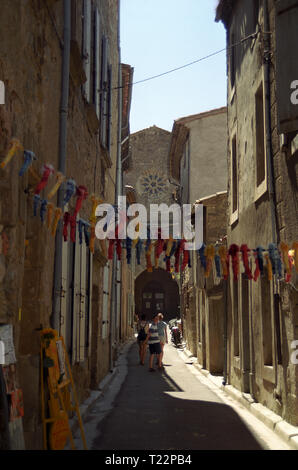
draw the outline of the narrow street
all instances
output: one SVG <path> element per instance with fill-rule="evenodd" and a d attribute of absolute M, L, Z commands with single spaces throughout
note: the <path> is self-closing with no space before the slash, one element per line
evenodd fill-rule
<path fill-rule="evenodd" d="M 89 450 L 248 450 L 274 449 L 287 450 L 287 446 L 259 421 L 235 402 L 229 402 L 221 391 L 215 392 L 206 384 L 206 380 L 183 355 L 181 350 L 177 350 L 172 344 L 166 345 L 163 371 L 148 372 L 148 355 L 144 366 L 139 365 L 137 344 L 133 343 L 129 349 L 127 356 L 122 358 L 123 366 L 127 374 L 120 373 L 101 399 L 96 402 L 84 419 L 84 426 Z M 78 433 L 75 447 L 82 448 Z M 119 383 L 124 379 L 123 384 Z"/>

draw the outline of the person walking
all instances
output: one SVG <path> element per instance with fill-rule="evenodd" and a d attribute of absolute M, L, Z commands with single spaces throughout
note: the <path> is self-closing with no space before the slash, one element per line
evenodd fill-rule
<path fill-rule="evenodd" d="M 143 314 L 137 324 L 137 331 L 138 333 L 137 340 L 139 347 L 139 349 L 140 365 L 144 365 L 147 347 L 147 337 L 149 328 L 149 324 L 146 320 L 146 315 Z"/>
<path fill-rule="evenodd" d="M 154 373 L 155 369 L 153 367 L 153 362 L 155 354 L 157 356 L 158 364 L 158 368 L 162 370 L 161 361 L 161 348 L 160 341 L 158 333 L 157 325 L 159 320 L 158 316 L 157 312 L 153 317 L 152 322 L 149 327 L 148 337 L 147 335 L 148 340 L 150 356 L 149 363 L 149 371 Z"/>
<path fill-rule="evenodd" d="M 164 318 L 162 313 L 158 313 L 158 316 L 159 320 L 157 324 L 157 327 L 160 341 L 161 347 L 161 356 L 160 360 L 161 364 L 162 367 L 162 363 L 164 352 L 164 347 L 165 343 L 168 343 L 167 328 L 167 324 L 163 321 L 163 317 Z"/>

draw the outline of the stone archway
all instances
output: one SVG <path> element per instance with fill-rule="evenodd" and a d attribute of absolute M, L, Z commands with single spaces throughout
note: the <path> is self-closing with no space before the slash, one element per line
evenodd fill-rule
<path fill-rule="evenodd" d="M 172 279 L 171 274 L 160 268 L 152 270 L 153 272 L 144 271 L 135 279 L 135 311 L 137 315 L 146 314 L 147 320 L 151 319 L 153 314 L 159 312 L 163 313 L 165 322 L 171 320 L 169 319 L 180 317 L 180 300 L 179 287 L 176 281 Z"/>

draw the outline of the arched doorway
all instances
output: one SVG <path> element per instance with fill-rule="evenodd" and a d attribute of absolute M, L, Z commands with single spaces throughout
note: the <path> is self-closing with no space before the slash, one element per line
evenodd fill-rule
<path fill-rule="evenodd" d="M 142 313 L 144 313 L 148 316 L 152 317 L 153 313 L 158 312 L 164 313 L 165 307 L 165 292 L 163 288 L 156 281 L 152 281 L 145 285 L 142 292 Z"/>
<path fill-rule="evenodd" d="M 164 316 L 165 321 L 169 321 L 170 319 L 180 317 L 180 302 L 179 287 L 176 281 L 172 279 L 172 275 L 159 267 L 152 272 L 144 271 L 135 279 L 135 311 L 137 315 L 145 314 L 148 320 L 150 320 L 154 313 L 162 312 Z"/>

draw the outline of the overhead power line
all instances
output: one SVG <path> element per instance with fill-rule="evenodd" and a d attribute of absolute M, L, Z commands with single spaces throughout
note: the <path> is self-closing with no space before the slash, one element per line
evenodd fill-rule
<path fill-rule="evenodd" d="M 197 63 L 201 62 L 221 53 L 225 51 L 231 50 L 235 47 L 241 45 L 245 42 L 250 39 L 254 39 L 259 35 L 260 29 L 258 31 L 240 40 L 240 41 L 229 46 L 209 54 L 205 56 L 195 60 L 191 62 L 164 72 L 157 74 L 141 80 L 130 83 L 129 82 L 128 86 L 131 86 L 149 81 L 169 74 L 191 66 Z M 115 87 L 111 90 L 117 90 L 123 88 L 127 85 L 122 85 L 121 87 Z M 105 91 L 104 89 L 99 92 Z"/>

